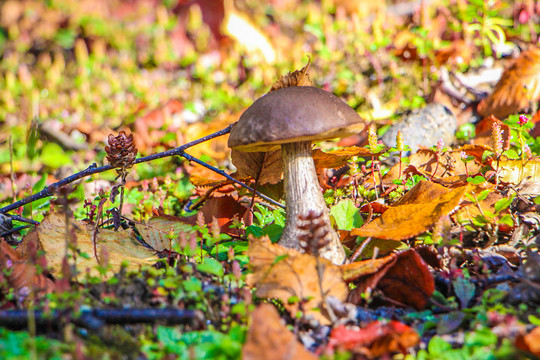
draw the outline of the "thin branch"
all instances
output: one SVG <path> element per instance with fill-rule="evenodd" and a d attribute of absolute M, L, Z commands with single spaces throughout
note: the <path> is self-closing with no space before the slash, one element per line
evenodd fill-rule
<path fill-rule="evenodd" d="M 285 207 L 278 202 L 254 190 L 250 187 L 229 175 L 223 171 L 211 166 L 200 160 L 190 155 L 185 153 L 186 149 L 219 136 L 229 133 L 234 124 L 232 124 L 221 130 L 173 149 L 139 158 L 135 160 L 135 164 L 147 162 L 166 157 L 178 155 L 208 168 L 253 192 L 258 196 L 265 200 L 283 208 Z M 99 167 L 95 163 L 84 170 L 80 172 L 67 177 L 46 187 L 42 190 L 16 202 L 0 209 L 0 213 L 5 213 L 23 206 L 43 198 L 52 196 L 57 189 L 85 177 L 114 169 L 111 165 L 106 165 Z"/>

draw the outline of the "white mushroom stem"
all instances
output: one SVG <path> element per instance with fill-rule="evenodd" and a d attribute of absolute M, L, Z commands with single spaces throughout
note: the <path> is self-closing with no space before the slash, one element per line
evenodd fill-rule
<path fill-rule="evenodd" d="M 326 236 L 331 242 L 321 250 L 320 256 L 325 258 L 336 264 L 342 264 L 345 260 L 345 254 L 338 235 L 331 226 L 329 218 L 328 209 L 325 202 L 319 185 L 312 156 L 312 147 L 310 141 L 304 141 L 285 144 L 281 144 L 282 154 L 285 198 L 286 202 L 286 224 L 282 235 L 279 241 L 280 245 L 300 250 L 299 237 L 302 233 L 297 226 L 299 222 L 298 215 L 306 215 L 311 211 L 322 214 L 322 218 L 327 224 L 329 232 Z"/>

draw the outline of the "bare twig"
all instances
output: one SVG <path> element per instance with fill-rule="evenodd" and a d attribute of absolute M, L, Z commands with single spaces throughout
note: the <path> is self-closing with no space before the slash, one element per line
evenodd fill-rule
<path fill-rule="evenodd" d="M 190 155 L 185 153 L 185 150 L 191 147 L 219 136 L 229 133 L 234 123 L 226 128 L 173 149 L 136 159 L 135 164 L 142 163 L 166 157 L 178 155 L 183 157 L 189 161 L 195 162 L 219 174 L 253 192 L 263 199 L 277 206 L 284 208 L 284 205 L 254 190 L 247 185 L 232 177 L 223 171 L 216 168 Z M 28 197 L 15 202 L 0 209 L 0 213 L 5 213 L 40 199 L 52 196 L 57 189 L 85 177 L 114 169 L 112 165 L 106 165 L 99 167 L 94 163 L 83 171 L 76 173 L 46 187 L 39 192 L 35 193 Z"/>

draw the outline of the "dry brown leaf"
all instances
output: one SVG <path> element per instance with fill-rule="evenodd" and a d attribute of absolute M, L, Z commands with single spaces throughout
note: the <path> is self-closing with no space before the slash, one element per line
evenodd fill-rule
<path fill-rule="evenodd" d="M 367 149 L 362 147 L 352 146 L 347 147 L 335 150 L 322 152 L 322 150 L 316 149 L 312 152 L 312 154 L 315 164 L 318 169 L 323 168 L 338 168 L 342 167 L 347 164 L 350 159 L 355 156 L 366 157 L 378 156 L 386 150 L 373 154 Z"/>
<path fill-rule="evenodd" d="M 493 115 L 501 120 L 512 114 L 517 113 L 529 107 L 530 103 L 540 100 L 540 49 L 533 47 L 523 52 L 517 59 L 515 59 L 511 64 L 503 73 L 493 92 L 486 98 L 481 101 L 477 109 L 481 116 L 486 116 Z"/>
<path fill-rule="evenodd" d="M 394 301 L 400 303 L 413 307 L 418 310 L 423 309 L 426 305 L 434 290 L 434 280 L 427 265 L 420 255 L 414 249 L 410 249 L 403 252 L 375 260 L 366 260 L 342 266 L 344 273 L 344 279 L 349 282 L 354 282 L 356 288 L 350 293 L 348 301 L 358 304 L 363 300 L 362 295 L 366 290 L 376 288 L 383 292 L 384 295 Z"/>
<path fill-rule="evenodd" d="M 283 324 L 281 318 L 273 305 L 263 303 L 256 308 L 251 315 L 250 324 L 246 341 L 242 349 L 242 360 L 283 360 L 287 359 L 304 360 L 314 360 L 318 357 L 306 350 L 297 340 L 295 335 Z"/>
<path fill-rule="evenodd" d="M 341 156 L 330 154 L 319 149 L 315 149 L 312 153 L 312 156 L 314 160 L 316 168 L 319 169 L 331 168 L 332 169 L 340 168 L 346 165 L 349 160 L 352 156 Z"/>
<path fill-rule="evenodd" d="M 271 243 L 268 237 L 258 239 L 251 237 L 249 243 L 248 255 L 253 273 L 248 275 L 247 283 L 256 288 L 256 295 L 265 298 L 276 298 L 281 300 L 288 311 L 294 316 L 298 308 L 298 303 L 288 303 L 289 298 L 295 296 L 301 299 L 310 298 L 303 306 L 306 314 L 312 315 L 321 322 L 328 323 L 328 319 L 323 313 L 325 307 L 323 303 L 316 266 L 316 257 Z M 333 296 L 342 301 L 346 298 L 348 291 L 343 279 L 340 268 L 332 264 L 328 260 L 320 258 L 319 262 L 323 269 L 322 274 L 322 284 L 324 296 Z"/>
<path fill-rule="evenodd" d="M 533 181 L 540 181 L 540 158 L 529 159 L 524 161 L 520 160 L 511 160 L 504 158 L 498 162 L 493 160 L 491 166 L 497 171 L 497 174 L 502 181 L 508 183 L 517 184 L 524 180 Z"/>
<path fill-rule="evenodd" d="M 145 243 L 149 245 L 153 249 L 157 251 L 172 250 L 172 246 L 182 234 L 188 235 L 193 232 L 192 225 L 195 223 L 194 218 L 182 218 L 171 216 L 158 216 L 150 219 L 144 224 L 137 224 L 136 229 L 140 234 Z"/>
<path fill-rule="evenodd" d="M 233 149 L 231 153 L 232 162 L 237 169 L 237 177 L 244 178 L 250 177 L 256 180 L 258 185 L 275 184 L 281 181 L 282 175 L 281 149 L 268 152 L 244 152 Z"/>
<path fill-rule="evenodd" d="M 6 242 L 0 240 L 0 283 L 3 283 L 4 277 L 11 288 L 14 289 L 17 298 L 26 298 L 29 294 L 33 294 L 37 296 L 43 295 L 54 290 L 54 283 L 46 275 L 37 272 L 36 265 L 24 258 Z"/>
<path fill-rule="evenodd" d="M 311 58 L 309 58 L 308 63 L 300 70 L 296 70 L 285 75 L 281 76 L 279 80 L 273 84 L 269 92 L 277 90 L 282 88 L 296 86 L 311 86 L 313 85 L 309 77 L 309 69 L 311 62 Z"/>
<path fill-rule="evenodd" d="M 422 203 L 410 203 L 392 206 L 379 217 L 359 228 L 351 231 L 353 235 L 368 237 L 368 236 L 385 239 L 398 240 L 402 240 L 407 239 L 426 231 L 442 217 L 454 211 L 459 204 L 464 194 L 471 189 L 468 185 L 453 189 L 447 193 L 431 199 L 431 201 Z M 431 185 L 423 184 L 421 182 L 414 187 L 431 187 Z"/>
<path fill-rule="evenodd" d="M 109 264 L 111 268 L 106 276 L 110 276 L 119 270 L 122 262 L 127 261 L 129 270 L 136 270 L 142 265 L 153 265 L 157 260 L 155 253 L 137 242 L 132 231 L 128 230 L 117 231 L 100 229 L 98 233 L 96 244 L 98 258 L 106 247 L 108 254 Z M 59 213 L 50 213 L 37 228 L 40 244 L 45 252 L 45 256 L 53 274 L 57 276 L 61 274 L 62 262 L 64 258 L 66 237 L 66 225 L 64 215 Z M 76 266 L 78 273 L 84 276 L 88 268 L 92 275 L 100 274 L 94 267 L 99 264 L 96 260 L 92 238 L 94 227 L 80 221 L 71 219 L 68 234 L 73 234 L 76 238 L 76 247 L 79 252 L 88 254 L 88 259 L 81 256 L 76 256 Z"/>

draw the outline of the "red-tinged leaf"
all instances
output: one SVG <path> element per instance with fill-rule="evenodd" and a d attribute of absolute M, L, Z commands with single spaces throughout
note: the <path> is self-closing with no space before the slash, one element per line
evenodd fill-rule
<path fill-rule="evenodd" d="M 376 201 L 373 201 L 360 207 L 360 211 L 362 212 L 366 212 L 376 214 L 383 214 L 388 208 L 388 206 Z"/>
<path fill-rule="evenodd" d="M 366 260 L 342 266 L 345 281 L 354 283 L 356 287 L 349 295 L 348 301 L 358 304 L 363 301 L 362 294 L 369 289 L 378 289 L 383 292 L 385 296 L 396 302 L 413 307 L 419 310 L 424 308 L 434 290 L 434 280 L 427 265 L 422 258 L 415 250 L 411 249 L 397 254 L 393 254 L 380 259 L 372 260 Z"/>
<path fill-rule="evenodd" d="M 237 236 L 243 233 L 240 229 L 235 229 L 231 228 L 235 219 L 238 221 L 242 219 L 246 212 L 247 208 L 241 204 L 231 196 L 222 196 L 224 197 L 211 198 L 205 202 L 200 211 L 203 215 L 206 223 L 211 224 L 216 218 L 221 232 Z"/>
<path fill-rule="evenodd" d="M 413 250 L 408 250 L 398 255 L 397 262 L 389 268 L 385 275 L 378 284 L 377 288 L 383 292 L 386 297 L 398 302 L 412 307 L 418 310 L 424 309 L 435 289 L 434 279 L 427 265 L 419 254 Z"/>
<path fill-rule="evenodd" d="M 389 322 L 375 321 L 360 329 L 349 329 L 342 325 L 337 327 L 332 330 L 327 348 L 329 350 L 341 349 L 357 353 L 368 354 L 369 357 L 379 357 L 385 354 L 389 354 L 399 352 L 405 353 L 410 348 L 418 344 L 420 339 L 417 333 L 410 327 L 400 322 L 393 320 Z"/>
<path fill-rule="evenodd" d="M 476 129 L 475 131 L 476 135 L 473 141 L 473 145 L 480 145 L 485 147 L 490 150 L 494 149 L 493 148 L 492 133 L 492 126 L 493 122 L 498 122 L 502 131 L 503 149 L 508 149 L 510 145 L 509 141 L 509 137 L 510 131 L 509 126 L 505 124 L 494 116 L 488 116 L 482 120 L 476 125 Z"/>
<path fill-rule="evenodd" d="M 495 88 L 491 94 L 480 102 L 477 109 L 482 116 L 488 116 L 493 115 L 501 120 L 512 114 L 517 113 L 529 107 L 531 102 L 537 102 L 540 98 L 540 49 L 533 47 L 522 53 L 517 59 L 513 60 L 511 64 L 504 72 Z"/>
<path fill-rule="evenodd" d="M 246 341 L 242 349 L 242 360 L 267 360 L 284 359 L 307 360 L 317 360 L 316 356 L 305 349 L 302 344 L 298 342 L 295 335 L 282 323 L 282 320 L 274 306 L 270 304 L 263 303 L 256 308 L 251 315 L 251 319 Z"/>

